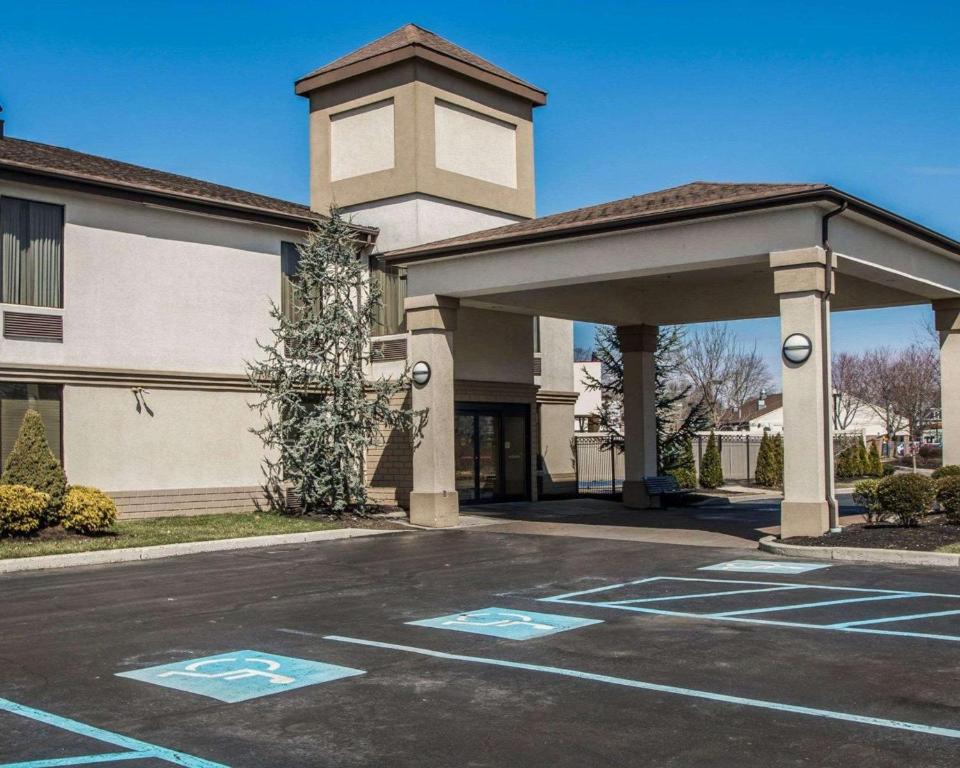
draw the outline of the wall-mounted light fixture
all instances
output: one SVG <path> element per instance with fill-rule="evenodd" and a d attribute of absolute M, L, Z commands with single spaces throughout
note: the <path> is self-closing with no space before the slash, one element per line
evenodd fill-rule
<path fill-rule="evenodd" d="M 415 363 L 411 370 L 411 377 L 414 384 L 421 387 L 425 386 L 429 381 L 431 377 L 431 370 L 429 364 L 424 361 L 420 361 Z"/>
<path fill-rule="evenodd" d="M 812 341 L 805 335 L 800 333 L 796 333 L 788 336 L 783 343 L 782 352 L 784 358 L 789 362 L 796 364 L 802 364 L 809 358 L 812 351 Z"/>

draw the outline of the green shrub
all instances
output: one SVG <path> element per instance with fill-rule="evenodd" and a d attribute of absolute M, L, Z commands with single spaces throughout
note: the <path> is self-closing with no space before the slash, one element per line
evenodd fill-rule
<path fill-rule="evenodd" d="M 896 471 L 895 465 L 891 463 L 884 463 L 882 466 L 882 477 L 892 476 Z"/>
<path fill-rule="evenodd" d="M 960 475 L 949 475 L 937 479 L 937 499 L 941 509 L 947 516 L 950 521 L 954 523 L 960 524 Z"/>
<path fill-rule="evenodd" d="M 667 471 L 667 474 L 673 476 L 676 480 L 681 489 L 693 489 L 698 487 L 696 473 L 694 469 L 683 467 L 679 467 Z"/>
<path fill-rule="evenodd" d="M 86 534 L 100 533 L 109 529 L 116 520 L 117 512 L 115 504 L 111 498 L 97 488 L 82 486 L 70 486 L 67 491 L 63 505 L 61 521 L 63 528 L 77 533 Z"/>
<path fill-rule="evenodd" d="M 867 471 L 866 473 L 871 477 L 879 478 L 883 476 L 883 465 L 876 442 L 874 440 L 871 444 L 868 456 Z"/>
<path fill-rule="evenodd" d="M 66 476 L 59 462 L 50 450 L 41 418 L 37 411 L 31 409 L 26 412 L 16 441 L 7 459 L 0 482 L 7 485 L 24 485 L 49 496 L 48 505 L 39 522 L 42 527 L 58 523 L 66 488 Z"/>
<path fill-rule="evenodd" d="M 51 498 L 46 494 L 24 485 L 0 485 L 0 536 L 19 535 L 31 533 L 39 528 Z"/>
<path fill-rule="evenodd" d="M 960 465 L 945 465 L 933 471 L 932 476 L 933 479 L 939 479 L 951 476 L 960 476 Z"/>
<path fill-rule="evenodd" d="M 861 458 L 861 448 L 863 444 L 859 438 L 854 438 L 850 439 L 845 439 L 841 442 L 842 448 L 836 459 L 835 466 L 835 473 L 837 477 L 846 479 L 860 477 L 865 474 L 863 464 Z"/>
<path fill-rule="evenodd" d="M 758 452 L 755 473 L 755 480 L 758 485 L 765 487 L 777 487 L 781 481 L 778 471 L 779 461 L 777 454 L 777 447 L 775 438 L 764 432 Z"/>
<path fill-rule="evenodd" d="M 864 516 L 867 524 L 876 524 L 887 520 L 887 514 L 880 505 L 878 497 L 878 487 L 881 481 L 873 478 L 858 481 L 854 486 L 853 493 L 853 500 L 865 509 Z"/>
<path fill-rule="evenodd" d="M 879 504 L 884 513 L 892 517 L 902 526 L 917 526 L 931 510 L 936 499 L 936 484 L 928 477 L 917 474 L 897 473 L 880 481 L 877 492 Z"/>
<path fill-rule="evenodd" d="M 679 486 L 684 489 L 692 489 L 698 487 L 696 468 L 693 451 L 692 440 L 687 440 L 676 458 L 675 465 L 665 468 L 665 474 L 673 476 L 676 479 Z"/>
<path fill-rule="evenodd" d="M 723 484 L 724 480 L 722 470 L 721 457 L 715 434 L 711 430 L 708 440 L 706 448 L 701 459 L 700 470 L 700 486 L 710 489 L 717 488 Z"/>
<path fill-rule="evenodd" d="M 776 434 L 773 439 L 776 473 L 776 483 L 777 487 L 783 487 L 784 483 L 784 443 L 782 434 Z"/>

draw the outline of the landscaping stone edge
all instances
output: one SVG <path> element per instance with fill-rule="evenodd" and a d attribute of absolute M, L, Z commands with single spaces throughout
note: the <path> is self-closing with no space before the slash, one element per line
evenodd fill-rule
<path fill-rule="evenodd" d="M 945 567 L 960 567 L 960 554 L 933 552 L 922 552 L 907 550 L 890 550 L 871 548 L 806 546 L 781 543 L 776 536 L 771 535 L 760 539 L 759 549 L 765 552 L 784 556 L 823 560 L 866 562 Z"/>
<path fill-rule="evenodd" d="M 75 553 L 4 559 L 0 560 L 0 574 L 27 571 L 42 570 L 156 559 L 207 552 L 224 551 L 352 538 L 405 532 L 401 529 L 378 529 L 344 528 L 337 529 L 200 541 Z"/>

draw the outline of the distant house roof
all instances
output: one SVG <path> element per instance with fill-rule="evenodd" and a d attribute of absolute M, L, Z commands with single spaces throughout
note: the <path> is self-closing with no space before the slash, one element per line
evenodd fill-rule
<path fill-rule="evenodd" d="M 760 408 L 760 398 L 755 398 L 746 402 L 739 410 L 729 409 L 722 414 L 720 421 L 721 425 L 729 425 L 744 424 L 757 419 L 771 412 L 783 408 L 783 393 L 768 394 L 764 399 L 764 406 Z"/>
<path fill-rule="evenodd" d="M 0 178 L 65 186 L 149 202 L 159 202 L 230 217 L 298 228 L 306 228 L 320 217 L 307 206 L 185 176 L 165 172 L 55 146 L 5 136 L 0 139 Z M 371 234 L 377 230 L 357 228 Z"/>
<path fill-rule="evenodd" d="M 419 57 L 459 71 L 464 74 L 523 96 L 539 106 L 546 102 L 545 92 L 502 68 L 428 30 L 410 23 L 298 79 L 295 85 L 296 94 L 304 95 L 317 88 L 371 71 L 407 58 Z"/>
<path fill-rule="evenodd" d="M 386 258 L 403 263 L 420 261 L 519 245 L 685 220 L 809 202 L 847 202 L 850 209 L 960 255 L 960 243 L 911 221 L 822 183 L 725 183 L 697 181 L 675 187 L 541 217 L 390 252 Z"/>

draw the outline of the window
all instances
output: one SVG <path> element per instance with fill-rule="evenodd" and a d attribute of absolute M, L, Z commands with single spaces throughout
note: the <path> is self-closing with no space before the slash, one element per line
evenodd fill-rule
<path fill-rule="evenodd" d="M 406 295 L 406 270 L 402 268 L 389 266 L 371 256 L 370 263 L 371 282 L 379 285 L 381 291 L 382 301 L 381 306 L 376 309 L 372 332 L 372 336 L 379 336 L 403 333 L 406 329 L 405 323 L 404 302 Z"/>
<path fill-rule="evenodd" d="M 540 316 L 533 316 L 533 331 L 534 349 L 534 353 L 541 353 L 540 321 Z"/>
<path fill-rule="evenodd" d="M 5 197 L 0 200 L 0 255 L 2 259 L 2 275 L 0 279 L 0 299 L 4 303 L 56 308 L 62 308 L 63 206 Z"/>
<path fill-rule="evenodd" d="M 295 277 L 299 269 L 299 263 L 300 255 L 298 247 L 295 243 L 283 241 L 281 245 L 281 309 L 285 318 L 293 320 L 293 285 Z"/>
<path fill-rule="evenodd" d="M 59 385 L 0 382 L 0 460 L 4 465 L 16 440 L 24 417 L 28 409 L 35 409 L 40 415 L 45 428 L 47 441 L 54 455 L 62 461 L 61 442 L 61 395 L 62 389 Z"/>

